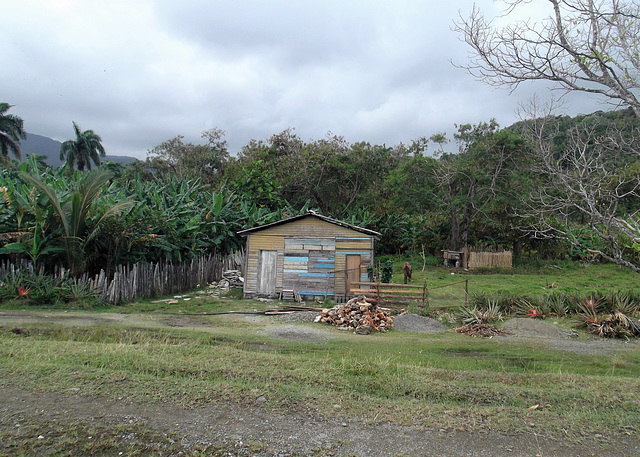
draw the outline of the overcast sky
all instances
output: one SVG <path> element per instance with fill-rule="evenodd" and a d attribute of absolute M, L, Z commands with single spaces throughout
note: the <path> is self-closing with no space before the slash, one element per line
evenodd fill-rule
<path fill-rule="evenodd" d="M 451 63 L 465 63 L 468 49 L 451 27 L 459 12 L 467 16 L 474 3 L 470 0 L 391 0 L 387 1 L 275 0 L 0 0 L 3 44 L 0 48 L 0 101 L 14 105 L 10 112 L 23 118 L 26 131 L 62 141 L 73 138 L 72 120 L 100 135 L 108 154 L 129 155 L 144 159 L 149 149 L 179 134 L 198 144 L 201 132 L 215 127 L 225 130 L 232 154 L 253 139 L 262 140 L 291 126 L 304 141 L 324 138 L 328 131 L 345 137 L 349 142 L 366 141 L 389 146 L 439 132 L 453 132 L 455 123 L 475 123 L 495 118 L 504 127 L 518 120 L 514 111 L 535 92 L 532 86 L 524 86 L 515 93 L 488 87 Z M 599 107 L 584 95 L 564 107 L 568 114 L 593 111 Z M 505 6 L 489 0 L 475 2 L 491 18 Z"/>

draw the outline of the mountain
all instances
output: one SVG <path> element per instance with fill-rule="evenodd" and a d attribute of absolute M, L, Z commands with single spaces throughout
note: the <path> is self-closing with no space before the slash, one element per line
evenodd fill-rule
<path fill-rule="evenodd" d="M 27 133 L 26 139 L 21 142 L 22 160 L 24 161 L 28 156 L 33 154 L 45 156 L 45 160 L 47 164 L 53 167 L 58 167 L 64 163 L 59 158 L 61 142 L 37 134 Z M 107 154 L 104 158 L 101 158 L 101 162 L 111 161 L 125 164 L 134 162 L 136 158 L 128 156 L 119 156 Z"/>

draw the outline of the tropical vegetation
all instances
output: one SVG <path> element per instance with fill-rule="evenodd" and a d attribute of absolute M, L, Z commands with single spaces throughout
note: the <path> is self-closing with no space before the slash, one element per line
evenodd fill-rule
<path fill-rule="evenodd" d="M 578 199 L 558 213 L 551 212 L 567 194 L 558 185 L 565 175 L 551 176 L 536 159 L 530 135 L 533 121 L 519 123 L 509 128 L 500 128 L 495 121 L 460 125 L 454 138 L 455 150 L 444 133 L 393 146 L 351 143 L 332 134 L 321 140 L 304 141 L 290 128 L 263 141 L 251 141 L 235 156 L 229 153 L 221 130 L 204 132 L 205 145 L 185 144 L 179 136 L 149 151 L 149 159 L 126 166 L 107 162 L 84 173 L 77 158 L 56 169 L 44 166 L 36 156 L 0 170 L 0 188 L 4 202 L 0 209 L 0 232 L 3 236 L 1 255 L 28 259 L 46 270 L 61 264 L 75 275 L 137 262 L 184 261 L 206 252 L 230 253 L 244 246 L 238 231 L 314 209 L 326 215 L 382 233 L 376 245 L 377 255 L 396 254 L 439 255 L 441 250 L 471 246 L 489 250 L 510 249 L 516 257 L 568 259 L 584 262 L 609 261 L 640 266 L 640 243 L 634 235 L 607 224 L 612 220 L 631 225 L 640 207 L 637 185 L 640 169 L 632 157 L 638 120 L 629 109 L 575 117 L 548 117 L 541 131 L 553 146 L 548 158 L 559 167 L 569 162 L 577 137 L 593 142 L 616 131 L 626 137 L 628 146 L 615 149 L 590 148 L 604 171 L 580 178 L 600 188 L 599 212 L 612 216 L 606 221 L 587 215 Z M 79 139 L 65 143 L 68 151 L 86 151 L 83 133 L 74 123 Z M 556 232 L 543 231 L 539 221 L 547 222 Z M 430 156 L 427 148 L 435 144 L 438 149 Z M 545 207 L 546 213 L 531 211 Z"/>
<path fill-rule="evenodd" d="M 9 157 L 10 153 L 20 160 L 21 157 L 20 140 L 26 138 L 26 133 L 23 124 L 23 120 L 18 116 L 7 113 L 12 106 L 3 101 L 0 105 L 0 159 L 5 160 Z"/>

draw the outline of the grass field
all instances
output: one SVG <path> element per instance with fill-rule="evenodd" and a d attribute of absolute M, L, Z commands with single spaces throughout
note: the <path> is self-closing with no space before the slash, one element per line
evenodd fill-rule
<path fill-rule="evenodd" d="M 0 386 L 19 386 L 36 391 L 67 392 L 72 388 L 82 395 L 193 407 L 216 401 L 228 401 L 238 404 L 253 403 L 258 394 L 268 398 L 265 406 L 279 412 L 313 411 L 328 418 L 339 404 L 342 413 L 372 422 L 381 421 L 435 428 L 540 433 L 581 442 L 597 438 L 619 440 L 640 438 L 640 348 L 637 344 L 617 345 L 616 350 L 595 354 L 582 354 L 550 348 L 538 341 L 471 338 L 451 331 L 437 334 L 414 334 L 397 330 L 384 334 L 356 335 L 319 324 L 299 324 L 327 330 L 329 339 L 315 343 L 275 339 L 262 331 L 275 323 L 269 318 L 249 320 L 242 313 L 200 316 L 204 328 L 171 328 L 157 324 L 171 313 L 218 313 L 264 309 L 265 303 L 228 298 L 216 299 L 204 298 L 174 305 L 153 304 L 148 301 L 99 311 L 83 311 L 78 315 L 90 318 L 109 312 L 129 313 L 120 323 L 79 326 L 30 323 L 0 326 Z M 562 266 L 534 271 L 487 274 L 454 273 L 456 278 L 468 278 L 471 292 L 508 290 L 520 293 L 546 293 L 548 284 L 555 283 L 558 291 L 623 289 L 636 284 L 638 276 L 612 266 L 602 265 L 587 268 Z M 423 273 L 414 265 L 414 282 L 440 284 L 451 281 L 451 270 L 432 267 Z M 555 321 L 567 327 L 568 321 Z M 582 332 L 580 340 L 590 339 Z M 3 308 L 19 308 L 5 304 Z"/>
<path fill-rule="evenodd" d="M 403 283 L 402 264 L 408 260 L 413 266 L 412 285 L 427 285 L 431 307 L 454 307 L 464 305 L 465 293 L 465 280 L 467 281 L 469 295 L 480 294 L 494 295 L 499 294 L 506 294 L 514 296 L 535 295 L 555 293 L 585 293 L 596 290 L 603 292 L 618 290 L 630 290 L 640 293 L 640 281 L 636 272 L 611 264 L 592 264 L 582 265 L 577 262 L 528 262 L 510 269 L 468 271 L 436 265 L 434 257 L 430 259 L 430 264 L 422 271 L 423 260 L 418 257 L 394 258 L 394 272 L 392 282 Z"/>

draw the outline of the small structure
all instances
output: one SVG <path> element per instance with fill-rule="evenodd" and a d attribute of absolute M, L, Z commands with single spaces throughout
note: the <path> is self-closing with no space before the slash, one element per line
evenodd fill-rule
<path fill-rule="evenodd" d="M 338 302 L 344 301 L 353 282 L 364 282 L 368 280 L 367 267 L 373 266 L 374 252 L 374 240 L 381 236 L 377 232 L 340 221 L 309 211 L 308 213 L 273 223 L 238 232 L 239 235 L 246 236 L 246 263 L 244 269 L 244 294 L 245 298 L 267 297 L 276 298 L 292 291 L 305 299 L 316 299 L 331 298 Z"/>
<path fill-rule="evenodd" d="M 456 268 L 460 268 L 461 267 L 466 268 L 465 261 L 465 255 L 464 251 L 443 250 L 443 257 L 445 266 L 449 266 L 453 263 Z"/>
<path fill-rule="evenodd" d="M 466 247 L 464 251 L 443 250 L 444 266 L 454 266 L 457 268 L 469 269 L 484 268 L 512 268 L 512 254 L 510 251 L 490 252 L 475 250 L 470 250 Z"/>

